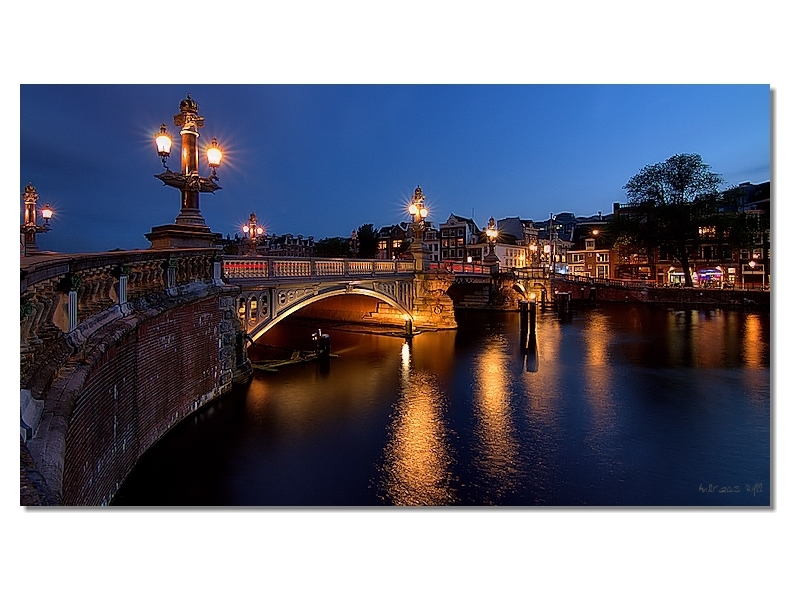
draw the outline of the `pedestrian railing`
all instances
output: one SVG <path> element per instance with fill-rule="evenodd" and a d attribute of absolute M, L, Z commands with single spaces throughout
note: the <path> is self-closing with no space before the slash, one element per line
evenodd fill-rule
<path fill-rule="evenodd" d="M 403 275 L 413 274 L 415 270 L 414 260 L 389 260 L 300 258 L 248 257 L 227 257 L 223 258 L 223 275 L 227 280 L 242 279 L 289 279 L 345 277 Z"/>

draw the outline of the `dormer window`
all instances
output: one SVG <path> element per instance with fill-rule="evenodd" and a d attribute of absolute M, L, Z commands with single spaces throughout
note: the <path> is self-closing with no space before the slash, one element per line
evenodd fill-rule
<path fill-rule="evenodd" d="M 595 250 L 595 240 L 593 239 L 586 239 L 585 242 L 585 249 L 588 250 Z"/>

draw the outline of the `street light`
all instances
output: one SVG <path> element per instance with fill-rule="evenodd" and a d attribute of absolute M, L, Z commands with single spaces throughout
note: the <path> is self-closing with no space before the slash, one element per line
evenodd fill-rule
<path fill-rule="evenodd" d="M 53 215 L 53 211 L 48 203 L 41 210 L 41 215 L 44 220 L 44 224 L 40 226 L 37 222 L 37 214 L 36 205 L 39 196 L 31 183 L 25 187 L 25 191 L 22 195 L 24 203 L 24 222 L 21 226 L 21 238 L 22 256 L 33 255 L 40 252 L 36 242 L 36 234 L 50 232 L 49 222 Z"/>
<path fill-rule="evenodd" d="M 171 154 L 173 141 L 164 123 L 154 137 L 158 154 L 166 171 L 154 176 L 167 185 L 181 190 L 181 210 L 175 221 L 176 226 L 185 226 L 200 233 L 205 233 L 207 227 L 199 208 L 199 196 L 201 192 L 212 193 L 222 188 L 215 182 L 219 180 L 216 170 L 223 156 L 215 137 L 206 151 L 207 162 L 212 171 L 208 178 L 199 176 L 198 153 L 198 130 L 204 126 L 204 117 L 199 116 L 197 104 L 188 93 L 186 98 L 180 102 L 179 111 L 174 117 L 174 124 L 180 128 L 181 144 L 181 173 L 170 171 L 166 163 Z M 162 226 L 159 233 L 163 233 L 166 226 Z M 156 227 L 151 234 L 156 234 Z"/>
<path fill-rule="evenodd" d="M 412 217 L 412 229 L 414 238 L 410 247 L 410 251 L 415 261 L 415 270 L 420 271 L 424 270 L 424 262 L 427 255 L 427 250 L 422 238 L 425 227 L 425 220 L 428 214 L 428 210 L 425 206 L 425 197 L 420 186 L 418 184 L 411 198 L 411 202 L 408 208 L 408 212 Z"/>
<path fill-rule="evenodd" d="M 427 218 L 428 212 L 424 204 L 424 198 L 425 198 L 419 185 L 418 185 L 412 197 L 412 201 L 408 209 L 409 213 L 412 217 L 412 222 L 416 224 L 424 224 L 424 220 Z"/>
<path fill-rule="evenodd" d="M 488 253 L 485 258 L 485 262 L 491 264 L 498 262 L 498 258 L 496 255 L 494 250 L 496 241 L 498 237 L 498 230 L 495 219 L 492 216 L 489 220 L 488 225 L 485 231 L 488 242 Z"/>
<path fill-rule="evenodd" d="M 250 216 L 246 223 L 242 227 L 242 231 L 248 238 L 250 242 L 250 253 L 255 253 L 257 250 L 256 244 L 257 240 L 263 236 L 265 231 L 264 227 L 259 224 L 257 217 L 254 212 L 251 212 Z"/>
<path fill-rule="evenodd" d="M 537 252 L 538 248 L 537 244 L 533 243 L 529 243 L 529 248 L 531 255 L 530 254 L 531 259 L 530 264 L 532 267 L 536 266 L 537 258 Z"/>

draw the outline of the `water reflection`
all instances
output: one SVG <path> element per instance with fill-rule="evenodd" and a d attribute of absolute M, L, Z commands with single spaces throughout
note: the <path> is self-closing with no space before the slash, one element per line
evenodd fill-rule
<path fill-rule="evenodd" d="M 592 410 L 596 431 L 607 428 L 613 416 L 613 406 L 611 389 L 612 377 L 612 367 L 610 359 L 610 349 L 612 334 L 607 318 L 601 315 L 596 315 L 591 317 L 583 334 L 584 347 L 586 354 L 583 370 L 584 374 L 584 388 Z"/>
<path fill-rule="evenodd" d="M 606 316 L 592 314 L 582 335 L 585 355 L 582 369 L 583 377 L 582 385 L 591 411 L 589 431 L 585 441 L 591 451 L 601 460 L 603 450 L 615 429 L 615 421 L 616 417 L 612 390 L 612 377 L 613 367 L 611 363 L 610 352 L 612 329 Z"/>
<path fill-rule="evenodd" d="M 400 392 L 390 428 L 390 438 L 384 450 L 384 463 L 381 484 L 383 500 L 396 505 L 447 505 L 457 501 L 450 487 L 451 471 L 451 454 L 449 449 L 447 428 L 443 420 L 444 407 L 435 376 L 424 372 L 412 371 L 412 350 L 409 343 L 404 343 L 401 349 Z"/>
<path fill-rule="evenodd" d="M 768 344 L 767 339 L 763 338 L 762 330 L 763 324 L 761 317 L 755 314 L 750 314 L 746 316 L 744 323 L 744 333 L 742 343 L 744 364 L 748 367 L 753 368 L 758 368 L 763 366 L 763 359 L 767 356 L 766 351 Z"/>
<path fill-rule="evenodd" d="M 559 389 L 555 386 L 547 386 L 547 384 L 558 384 L 561 376 L 559 370 L 560 366 L 556 361 L 560 357 L 563 343 L 561 326 L 558 322 L 548 321 L 541 315 L 537 330 L 539 334 L 536 353 L 542 360 L 539 373 L 524 373 L 523 378 L 530 419 L 540 421 L 547 427 L 555 421 L 555 416 L 553 410 L 559 395 Z"/>
<path fill-rule="evenodd" d="M 507 343 L 503 336 L 491 339 L 477 357 L 475 362 L 474 411 L 476 418 L 473 466 L 482 478 L 488 502 L 493 504 L 501 502 L 505 494 L 518 488 L 518 445 L 513 420 L 511 372 L 508 366 Z"/>
<path fill-rule="evenodd" d="M 640 307 L 603 307 L 584 310 L 562 324 L 553 313 L 538 314 L 540 372 L 524 372 L 518 318 L 511 314 L 468 314 L 453 332 L 422 333 L 409 345 L 398 339 L 339 331 L 332 334 L 334 358 L 328 375 L 311 363 L 286 367 L 276 374 L 258 372 L 248 390 L 226 396 L 173 429 L 143 460 L 121 491 L 117 504 L 158 505 L 326 506 L 483 504 L 522 505 L 767 505 L 770 501 L 770 317 L 741 310 L 706 312 Z M 287 351 L 300 348 L 316 329 L 285 325 L 269 334 L 269 345 Z M 699 494 L 700 478 L 715 485 L 764 484 L 764 496 Z"/>

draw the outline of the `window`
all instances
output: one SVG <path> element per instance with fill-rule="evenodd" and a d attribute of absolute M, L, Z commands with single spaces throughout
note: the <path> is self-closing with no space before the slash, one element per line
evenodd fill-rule
<path fill-rule="evenodd" d="M 593 239 L 586 239 L 585 242 L 585 249 L 588 250 L 594 250 L 595 248 L 595 240 Z"/>
<path fill-rule="evenodd" d="M 378 243 L 378 250 L 386 250 L 387 248 L 387 244 L 386 240 L 380 240 Z"/>
<path fill-rule="evenodd" d="M 392 245 L 393 249 L 397 249 L 401 247 L 403 242 L 401 241 L 403 240 L 393 240 L 393 244 Z"/>
<path fill-rule="evenodd" d="M 597 253 L 596 256 L 596 262 L 609 262 L 609 253 Z"/>
<path fill-rule="evenodd" d="M 583 263 L 584 261 L 584 254 L 578 253 L 573 253 L 571 262 L 574 263 Z"/>
<path fill-rule="evenodd" d="M 250 308 L 250 325 L 255 324 L 257 320 L 257 311 L 258 303 L 256 297 L 252 297 L 249 304 Z"/>
<path fill-rule="evenodd" d="M 605 279 L 609 277 L 609 266 L 607 265 L 598 265 L 596 271 L 596 277 Z"/>

